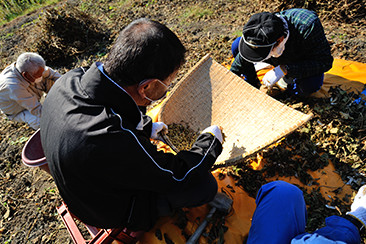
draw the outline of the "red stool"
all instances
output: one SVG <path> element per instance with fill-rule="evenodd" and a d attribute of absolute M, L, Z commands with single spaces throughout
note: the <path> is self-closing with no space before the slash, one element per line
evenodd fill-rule
<path fill-rule="evenodd" d="M 75 244 L 107 244 L 111 243 L 116 244 L 131 244 L 137 242 L 136 238 L 139 233 L 135 232 L 128 232 L 126 228 L 106 229 L 99 229 L 90 225 L 84 224 L 88 231 L 91 237 L 91 240 L 85 240 L 75 221 L 76 217 L 69 211 L 65 203 L 61 203 L 63 204 L 57 208 L 58 213 L 62 219 L 72 239 Z M 39 128 L 28 140 L 23 148 L 22 153 L 22 161 L 26 166 L 31 167 L 39 167 L 44 170 L 50 174 L 49 168 L 43 150 L 41 142 L 40 133 Z"/>
<path fill-rule="evenodd" d="M 107 244 L 111 243 L 116 244 L 130 244 L 138 242 L 133 236 L 135 232 L 127 232 L 127 230 L 118 228 L 112 229 L 99 229 L 90 225 L 84 224 L 92 238 L 91 240 L 87 241 L 84 238 L 75 222 L 76 217 L 72 215 L 72 214 L 68 209 L 64 202 L 57 210 L 63 221 L 75 244 Z"/>

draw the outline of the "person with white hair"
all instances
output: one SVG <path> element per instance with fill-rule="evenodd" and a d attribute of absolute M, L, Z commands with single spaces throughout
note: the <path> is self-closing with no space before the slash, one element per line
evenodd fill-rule
<path fill-rule="evenodd" d="M 41 99 L 51 88 L 54 83 L 61 75 L 56 71 L 46 66 L 44 59 L 39 54 L 30 52 L 26 52 L 19 55 L 16 62 L 6 67 L 0 74 L 0 107 L 1 113 L 5 114 L 8 119 L 19 122 L 24 122 L 34 129 L 38 129 L 40 125 L 40 119 L 42 108 Z"/>

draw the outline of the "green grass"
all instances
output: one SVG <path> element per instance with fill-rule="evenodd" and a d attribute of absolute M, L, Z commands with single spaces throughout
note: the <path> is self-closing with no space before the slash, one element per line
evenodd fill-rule
<path fill-rule="evenodd" d="M 14 141 L 9 138 L 9 143 L 12 145 L 14 145 L 26 142 L 29 138 L 30 137 L 19 137 L 21 138 L 16 138 L 18 139 Z"/>
<path fill-rule="evenodd" d="M 45 6 L 53 4 L 62 1 L 60 0 L 1 0 L 0 3 L 0 25 L 2 25 L 18 17 L 26 14 L 33 11 Z"/>
<path fill-rule="evenodd" d="M 242 36 L 242 30 L 241 29 L 239 30 L 234 31 L 232 35 L 236 37 Z"/>
<path fill-rule="evenodd" d="M 182 17 L 186 20 L 189 19 L 199 19 L 205 16 L 211 16 L 213 13 L 213 11 L 209 9 L 198 6 L 193 6 L 188 8 L 187 8 L 184 13 Z"/>

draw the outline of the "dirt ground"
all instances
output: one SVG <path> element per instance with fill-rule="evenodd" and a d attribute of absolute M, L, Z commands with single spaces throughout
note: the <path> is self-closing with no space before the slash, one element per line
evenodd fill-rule
<path fill-rule="evenodd" d="M 24 51 L 35 51 L 44 56 L 47 64 L 63 73 L 79 65 L 88 65 L 97 60 L 102 60 L 120 29 L 133 20 L 140 17 L 147 17 L 164 23 L 178 35 L 188 50 L 187 61 L 178 74 L 177 81 L 198 61 L 207 53 L 211 53 L 212 57 L 220 63 L 227 61 L 231 54 L 230 49 L 232 41 L 239 36 L 243 25 L 253 13 L 264 11 L 277 11 L 279 7 L 284 8 L 295 6 L 296 1 L 289 1 L 292 5 L 288 4 L 284 6 L 275 1 L 253 0 L 217 0 L 195 1 L 184 0 L 162 1 L 149 0 L 143 1 L 129 1 L 103 0 L 93 1 L 72 0 L 28 14 L 0 27 L 0 69 L 15 61 L 17 56 Z M 21 163 L 21 150 L 25 142 L 34 131 L 24 124 L 16 123 L 1 117 L 0 122 L 0 243 L 73 243 L 56 211 L 61 202 L 57 189 L 51 177 L 46 173 L 36 168 L 28 168 Z M 334 57 L 366 63 L 366 24 L 364 12 L 359 15 L 355 13 L 346 13 L 348 17 L 338 15 L 330 8 L 325 10 L 317 9 L 332 49 L 332 53 Z M 362 173 L 366 169 L 361 165 L 359 169 Z M 357 155 L 365 160 L 365 154 Z M 58 24 L 49 25 L 47 20 Z M 78 16 L 76 20 L 69 16 Z M 359 1 L 363 7 L 365 2 Z"/>

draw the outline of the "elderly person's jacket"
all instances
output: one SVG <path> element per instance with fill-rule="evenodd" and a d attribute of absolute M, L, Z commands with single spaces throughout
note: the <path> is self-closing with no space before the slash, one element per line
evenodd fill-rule
<path fill-rule="evenodd" d="M 40 117 L 41 115 L 42 106 L 40 102 L 42 96 L 50 90 L 56 79 L 58 79 L 61 75 L 57 72 L 46 66 L 46 72 L 44 72 L 42 82 L 38 83 L 31 83 L 25 80 L 24 78 L 16 68 L 15 63 L 13 63 L 4 69 L 0 75 L 0 110 L 5 114 L 10 117 L 14 116 L 24 110 L 28 110 L 34 115 Z"/>

